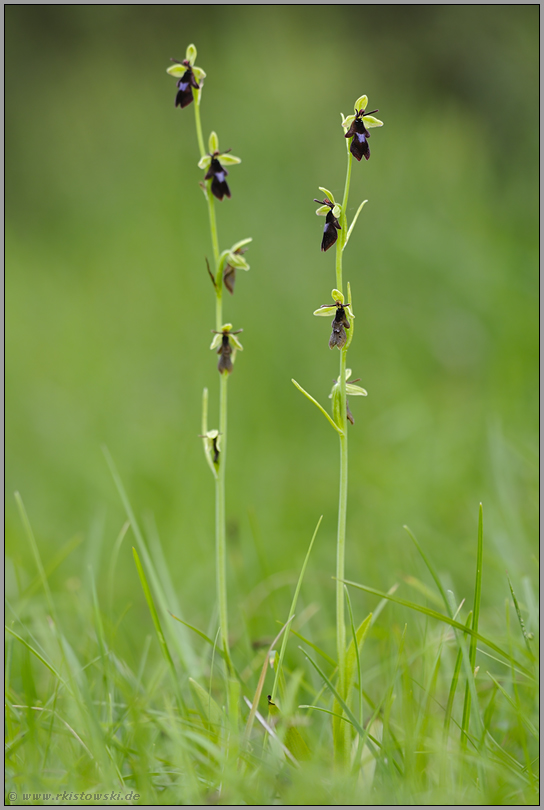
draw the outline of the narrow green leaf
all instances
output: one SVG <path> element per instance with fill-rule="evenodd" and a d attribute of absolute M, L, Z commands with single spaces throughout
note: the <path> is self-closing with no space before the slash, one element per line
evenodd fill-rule
<path fill-rule="evenodd" d="M 342 247 L 342 251 L 344 250 L 348 242 L 352 232 L 360 213 L 365 205 L 369 200 L 364 200 L 360 205 L 353 219 L 347 232 L 346 237 L 344 243 Z"/>
<path fill-rule="evenodd" d="M 338 433 L 341 437 L 345 434 L 343 432 L 333 420 L 324 408 L 304 389 L 292 378 L 292 382 L 298 390 L 302 392 L 323 414 L 332 426 Z"/>

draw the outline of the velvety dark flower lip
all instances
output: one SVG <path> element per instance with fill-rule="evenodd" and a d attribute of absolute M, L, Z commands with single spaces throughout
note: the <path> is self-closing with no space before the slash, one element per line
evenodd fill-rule
<path fill-rule="evenodd" d="M 228 173 L 223 164 L 230 165 L 240 164 L 241 159 L 232 155 L 228 154 L 231 150 L 229 149 L 222 152 L 219 150 L 217 134 L 212 132 L 209 138 L 209 152 L 201 158 L 198 164 L 199 168 L 207 170 L 204 180 L 211 180 L 211 190 L 213 195 L 220 201 L 225 197 L 231 198 L 230 189 L 226 180 Z"/>
<path fill-rule="evenodd" d="M 320 203 L 321 206 L 329 209 L 326 214 L 326 218 L 321 246 L 321 251 L 325 252 L 336 243 L 338 235 L 336 231 L 341 230 L 338 218 L 334 215 L 334 209 L 337 208 L 336 204 L 325 196 L 325 199 L 321 201 L 314 198 L 314 202 Z"/>
<path fill-rule="evenodd" d="M 221 200 L 226 196 L 230 198 L 231 194 L 226 178 L 228 174 L 227 170 L 223 167 L 217 157 L 211 155 L 211 161 L 210 166 L 205 176 L 204 180 L 212 179 L 211 188 L 212 193 L 217 199 Z"/>
<path fill-rule="evenodd" d="M 346 138 L 351 138 L 350 151 L 353 156 L 360 162 L 363 156 L 367 161 L 370 156 L 370 150 L 368 142 L 370 135 L 367 128 L 383 126 L 383 122 L 374 117 L 374 113 L 378 112 L 378 109 L 366 113 L 366 108 L 368 104 L 368 97 L 365 95 L 359 98 L 355 104 L 355 115 L 351 115 L 346 118 L 342 115 L 342 126 L 348 131 L 344 134 Z"/>
<path fill-rule="evenodd" d="M 235 335 L 242 333 L 243 329 L 232 331 L 232 324 L 224 324 L 220 331 L 212 330 L 215 336 L 210 346 L 210 349 L 216 349 L 219 356 L 218 369 L 221 374 L 225 372 L 229 374 L 233 371 L 233 362 L 237 350 L 243 350 L 243 346 Z"/>
<path fill-rule="evenodd" d="M 184 60 L 181 64 L 187 67 L 186 71 L 179 80 L 177 84 L 178 91 L 176 95 L 175 106 L 179 106 L 183 108 L 189 105 L 193 100 L 192 88 L 199 89 L 200 87 L 196 79 L 188 60 Z"/>
<path fill-rule="evenodd" d="M 168 73 L 178 79 L 177 86 L 178 90 L 175 101 L 175 106 L 183 108 L 189 105 L 193 100 L 193 88 L 200 92 L 206 75 L 202 69 L 195 66 L 195 62 L 197 53 L 195 46 L 191 44 L 188 46 L 185 59 L 181 61 L 176 59 L 171 59 L 175 64 L 166 69 Z"/>
<path fill-rule="evenodd" d="M 332 291 L 333 305 L 322 305 L 312 314 L 320 316 L 326 316 L 334 313 L 334 317 L 332 323 L 332 332 L 329 341 L 329 349 L 336 347 L 341 350 L 345 345 L 347 341 L 347 335 L 345 330 L 351 328 L 351 324 L 347 316 L 354 318 L 350 303 L 345 304 L 343 294 L 336 289 Z"/>

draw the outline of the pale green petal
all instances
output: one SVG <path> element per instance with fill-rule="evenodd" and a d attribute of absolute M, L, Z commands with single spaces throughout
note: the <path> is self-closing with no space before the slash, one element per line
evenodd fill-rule
<path fill-rule="evenodd" d="M 211 350 L 218 348 L 218 347 L 221 343 L 222 339 L 222 334 L 215 334 L 211 344 L 210 347 Z"/>
<path fill-rule="evenodd" d="M 246 238 L 242 240 L 241 240 L 233 245 L 229 251 L 233 253 L 248 244 L 252 241 L 252 238 Z"/>
<path fill-rule="evenodd" d="M 367 95 L 361 95 L 363 96 L 359 97 L 355 103 L 354 108 L 356 112 L 367 109 L 368 103 L 368 99 Z"/>
<path fill-rule="evenodd" d="M 179 78 L 183 76 L 187 70 L 186 66 L 178 64 L 170 66 L 165 71 L 170 75 Z"/>
<path fill-rule="evenodd" d="M 319 187 L 319 188 L 332 203 L 335 203 L 335 199 L 332 193 L 327 189 L 323 187 Z"/>
<path fill-rule="evenodd" d="M 223 165 L 233 165 L 241 163 L 241 158 L 234 156 L 230 154 L 223 154 L 219 156 L 220 163 Z"/>
<path fill-rule="evenodd" d="M 326 206 L 321 206 L 316 210 L 316 214 L 320 216 L 323 216 L 329 213 L 330 209 L 330 207 L 325 205 Z"/>
<path fill-rule="evenodd" d="M 209 137 L 208 145 L 209 151 L 212 154 L 219 151 L 218 137 L 215 131 L 212 131 Z"/>
<path fill-rule="evenodd" d="M 206 169 L 210 166 L 211 162 L 211 157 L 208 155 L 206 155 L 200 159 L 198 163 L 198 167 L 201 169 Z"/>
<path fill-rule="evenodd" d="M 321 307 L 313 312 L 313 315 L 320 316 L 329 316 L 336 313 L 336 306 L 325 306 Z"/>
<path fill-rule="evenodd" d="M 194 44 L 190 44 L 187 48 L 186 53 L 186 59 L 190 62 L 191 66 L 193 65 L 196 60 L 197 54 L 197 50 Z"/>
<path fill-rule="evenodd" d="M 338 301 L 342 304 L 344 304 L 344 296 L 339 290 L 335 289 L 333 289 L 331 293 L 331 295 L 334 301 Z"/>
<path fill-rule="evenodd" d="M 375 117 L 371 115 L 367 116 L 363 116 L 363 121 L 368 128 L 379 127 L 383 126 L 383 122 Z"/>

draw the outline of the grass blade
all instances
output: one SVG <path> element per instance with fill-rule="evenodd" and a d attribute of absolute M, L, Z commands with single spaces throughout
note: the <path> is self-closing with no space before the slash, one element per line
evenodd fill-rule
<path fill-rule="evenodd" d="M 471 628 L 467 627 L 455 620 L 430 608 L 405 600 L 399 598 L 390 594 L 352 581 L 342 580 L 346 585 L 350 585 L 363 591 L 391 601 L 443 622 L 474 637 L 499 654 L 509 661 L 515 664 L 523 674 L 532 680 L 534 680 L 530 671 L 497 645 Z"/>
<path fill-rule="evenodd" d="M 447 612 L 450 613 L 450 607 L 445 590 L 434 568 L 421 547 L 415 536 L 407 525 L 402 526 L 412 540 L 437 586 L 444 603 Z"/>
<path fill-rule="evenodd" d="M 264 660 L 248 719 L 244 733 L 243 740 L 243 748 L 249 739 L 253 725 L 257 708 L 262 692 L 266 675 L 266 671 L 269 663 L 269 656 L 275 645 L 285 630 L 287 626 L 295 616 L 291 616 L 286 623 L 281 629 L 269 647 Z"/>
<path fill-rule="evenodd" d="M 108 448 L 104 446 L 102 449 L 111 474 L 131 525 L 141 555 L 147 570 L 163 616 L 165 620 L 169 614 L 168 605 L 164 591 L 156 572 L 137 521 L 120 476 Z M 187 669 L 189 664 L 192 669 L 196 659 L 192 647 L 185 634 L 181 639 L 172 632 L 172 638 L 183 666 Z"/>
<path fill-rule="evenodd" d="M 286 626 L 286 631 L 283 637 L 278 662 L 271 694 L 271 699 L 274 703 L 286 648 L 289 637 L 289 630 L 294 616 L 299 595 L 303 579 L 313 546 L 316 537 L 323 518 L 323 514 L 319 519 L 313 534 L 299 577 L 295 590 L 289 613 L 291 617 Z"/>
<path fill-rule="evenodd" d="M 483 555 L 483 508 L 480 502 L 479 514 L 478 531 L 477 560 L 475 584 L 474 603 L 472 614 L 472 629 L 477 634 L 478 630 L 481 596 L 482 563 Z M 471 698 L 470 684 L 467 682 L 465 691 L 465 695 L 461 727 L 462 729 L 462 745 L 466 744 L 470 720 Z M 474 679 L 474 674 L 476 658 L 477 638 L 473 634 L 470 639 L 469 652 L 470 673 L 468 677 Z"/>
<path fill-rule="evenodd" d="M 151 616 L 157 637 L 163 654 L 172 675 L 175 690 L 181 712 L 184 716 L 188 711 L 180 691 L 178 683 L 178 678 L 173 660 L 163 633 L 150 589 L 136 549 L 133 547 L 133 554 L 136 566 L 144 594 Z"/>

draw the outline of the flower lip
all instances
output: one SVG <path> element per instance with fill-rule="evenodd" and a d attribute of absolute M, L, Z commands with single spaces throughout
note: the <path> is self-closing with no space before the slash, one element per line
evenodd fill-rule
<path fill-rule="evenodd" d="M 319 215 L 323 215 L 326 212 L 326 220 L 324 228 L 321 246 L 321 251 L 325 252 L 336 243 L 338 234 L 337 233 L 341 228 L 338 218 L 341 212 L 340 207 L 326 196 L 322 201 L 314 198 L 314 202 L 320 203 L 321 207 L 315 212 Z"/>

